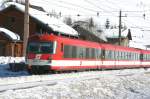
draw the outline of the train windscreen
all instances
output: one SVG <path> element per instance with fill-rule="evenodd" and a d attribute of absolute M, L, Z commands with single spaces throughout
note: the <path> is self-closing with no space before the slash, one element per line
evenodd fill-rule
<path fill-rule="evenodd" d="M 41 53 L 46 54 L 54 54 L 54 43 L 52 42 L 30 42 L 28 45 L 28 47 L 27 52 L 30 53 L 43 54 Z"/>

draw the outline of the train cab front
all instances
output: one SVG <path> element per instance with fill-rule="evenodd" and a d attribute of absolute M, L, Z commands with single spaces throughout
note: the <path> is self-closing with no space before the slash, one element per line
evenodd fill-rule
<path fill-rule="evenodd" d="M 26 62 L 28 68 L 28 72 L 32 74 L 40 74 L 49 72 L 51 70 L 51 66 L 52 62 L 51 64 L 54 55 L 56 52 L 56 41 L 40 42 L 41 41 L 37 42 L 38 41 L 34 42 L 29 42 L 28 45 L 27 49 Z"/>

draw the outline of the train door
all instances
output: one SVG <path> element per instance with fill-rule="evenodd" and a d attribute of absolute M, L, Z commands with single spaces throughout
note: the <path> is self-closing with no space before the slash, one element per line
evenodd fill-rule
<path fill-rule="evenodd" d="M 106 68 L 104 67 L 105 55 L 105 49 L 102 49 L 101 52 L 101 69 Z"/>
<path fill-rule="evenodd" d="M 102 49 L 101 58 L 103 60 L 105 60 L 105 51 L 106 50 Z"/>
<path fill-rule="evenodd" d="M 143 53 L 141 51 L 140 58 L 140 67 L 144 67 L 143 62 Z"/>

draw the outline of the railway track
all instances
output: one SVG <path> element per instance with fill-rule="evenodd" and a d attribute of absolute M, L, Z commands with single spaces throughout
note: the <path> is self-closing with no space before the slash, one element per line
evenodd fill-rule
<path fill-rule="evenodd" d="M 77 73 L 61 74 L 46 75 L 42 75 L 48 78 L 46 79 L 44 79 L 37 76 L 39 75 L 36 75 L 37 78 L 41 78 L 39 79 L 35 81 L 30 81 L 30 80 L 22 82 L 23 83 L 18 83 L 17 81 L 12 83 L 5 83 L 7 84 L 1 83 L 0 86 L 0 92 L 3 92 L 9 90 L 14 90 L 25 89 L 41 86 L 51 86 L 55 85 L 60 82 L 64 82 L 67 83 L 75 81 L 79 81 L 88 80 L 97 79 L 101 76 L 108 76 L 110 75 L 119 76 L 117 77 L 122 76 L 132 76 L 138 74 L 146 74 L 150 73 L 150 70 L 146 70 L 142 69 L 140 72 L 132 69 L 131 72 L 126 72 L 126 70 L 119 70 L 109 71 L 105 71 L 97 72 L 99 71 L 85 72 Z M 28 77 L 33 79 L 32 77 Z M 15 77 L 14 78 L 15 80 Z"/>

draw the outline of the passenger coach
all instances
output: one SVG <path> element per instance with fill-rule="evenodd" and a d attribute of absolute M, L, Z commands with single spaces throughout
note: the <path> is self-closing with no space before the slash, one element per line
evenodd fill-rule
<path fill-rule="evenodd" d="M 26 57 L 27 61 L 28 69 L 30 73 L 39 73 L 47 71 L 59 71 L 80 70 L 101 69 L 113 69 L 130 68 L 145 67 L 149 67 L 150 61 L 150 51 L 142 50 L 131 48 L 106 44 L 102 44 L 94 42 L 80 40 L 78 39 L 73 39 L 60 36 L 44 34 L 42 35 L 35 35 L 29 38 L 28 46 L 27 51 L 27 55 Z"/>

